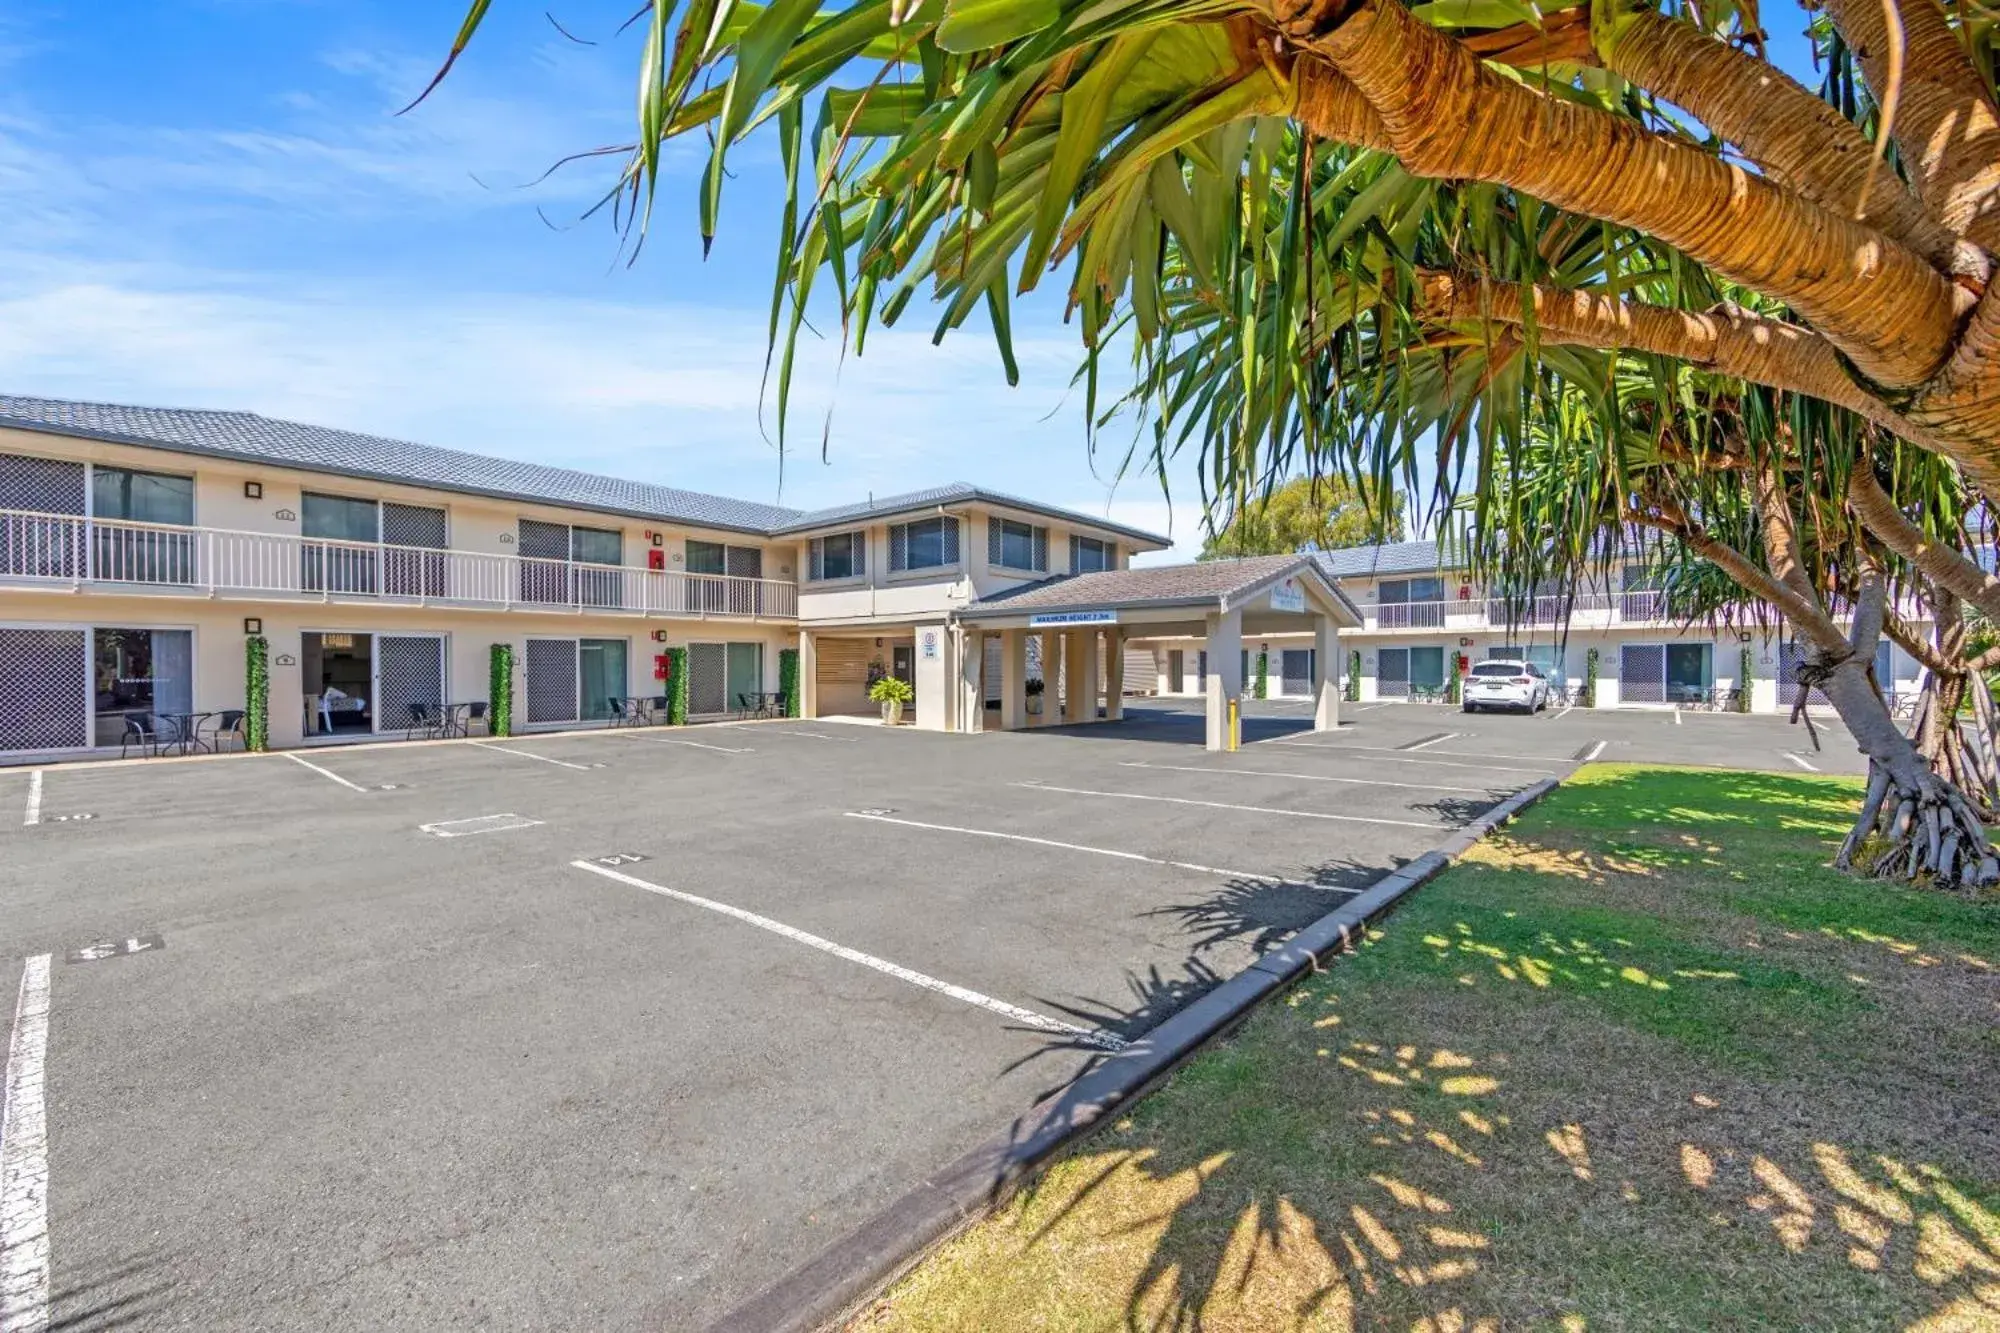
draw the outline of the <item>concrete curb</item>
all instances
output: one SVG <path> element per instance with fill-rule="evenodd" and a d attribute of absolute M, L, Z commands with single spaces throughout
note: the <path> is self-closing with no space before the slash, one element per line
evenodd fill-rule
<path fill-rule="evenodd" d="M 1442 845 L 1379 879 L 1339 908 L 1302 929 L 1292 939 L 1162 1022 L 1117 1054 L 1106 1058 L 1016 1122 L 1016 1130 L 976 1149 L 933 1178 L 923 1182 L 801 1267 L 708 1326 L 711 1333 L 814 1333 L 832 1327 L 914 1267 L 935 1246 L 996 1208 L 1057 1151 L 1094 1129 L 1119 1108 L 1143 1095 L 1213 1038 L 1239 1025 L 1257 1005 L 1350 944 L 1364 928 L 1413 890 L 1444 872 L 1463 852 L 1561 785 L 1554 777 L 1540 780 L 1498 804 Z"/>

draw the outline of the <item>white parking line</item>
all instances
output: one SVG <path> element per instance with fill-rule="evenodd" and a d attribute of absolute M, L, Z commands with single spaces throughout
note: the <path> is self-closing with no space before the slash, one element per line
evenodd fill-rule
<path fill-rule="evenodd" d="M 1455 762 L 1426 756 L 1421 758 L 1406 756 L 1404 752 L 1376 747 L 1366 747 L 1341 744 L 1324 744 L 1309 742 L 1265 742 L 1326 753 L 1363 753 L 1383 756 L 1370 762 L 1389 762 L 1475 770 L 1485 772 L 1516 772 L 1547 776 L 1546 768 L 1526 768 L 1501 764 Z M 1575 761 L 1565 759 L 1548 761 L 1551 765 L 1571 763 Z M 1441 752 L 1465 757 L 1456 752 Z"/>
<path fill-rule="evenodd" d="M 366 793 L 368 789 L 306 760 L 294 753 L 286 752 L 285 757 L 328 779 L 352 790 Z"/>
<path fill-rule="evenodd" d="M 44 779 L 43 770 L 36 769 L 30 771 L 24 818 L 24 826 L 30 827 L 38 825 L 41 821 L 41 812 Z"/>
<path fill-rule="evenodd" d="M 747 747 L 728 747 L 693 741 L 646 735 L 640 735 L 635 738 L 657 743 L 682 746 L 729 754 L 744 754 L 755 753 L 754 749 Z"/>
<path fill-rule="evenodd" d="M 990 1011 L 1039 1030 L 1072 1036 L 1103 1050 L 1123 1050 L 1127 1043 L 1116 1035 L 1081 1027 L 941 980 L 833 942 L 747 910 L 666 887 L 583 859 L 569 863 L 576 868 L 682 903 L 712 911 L 920 987 Z"/>
<path fill-rule="evenodd" d="M 1165 803 L 1311 819 L 1440 830 L 1454 827 L 1449 825 L 1427 822 L 1270 808 L 1166 796 L 1072 788 L 1032 781 L 1019 781 L 1008 785 L 1042 791 Z"/>
<path fill-rule="evenodd" d="M 519 756 L 579 771 L 591 771 L 589 765 L 579 764 L 487 742 L 472 742 L 471 748 Z"/>
<path fill-rule="evenodd" d="M 1675 705 L 1672 713 L 1674 725 L 1678 726 L 1683 725 L 1682 720 L 1681 710 L 1679 706 Z"/>
<path fill-rule="evenodd" d="M 1445 733 L 1434 737 L 1397 748 L 1407 752 L 1421 751 L 1450 740 L 1460 738 L 1463 733 Z"/>
<path fill-rule="evenodd" d="M 1583 762 L 1591 762 L 1596 760 L 1604 751 L 1609 742 L 1599 739 L 1584 758 Z"/>
<path fill-rule="evenodd" d="M 1283 886 L 1309 888 L 1344 893 L 1350 891 L 1343 888 L 1275 876 L 1152 857 L 1125 850 L 1103 848 L 1020 834 L 958 826 L 930 823 L 865 812 L 846 812 L 846 817 L 921 829 L 1005 840 L 1156 865 L 1225 877 Z"/>
<path fill-rule="evenodd" d="M 1559 720 L 1573 710 L 1576 705 L 1572 703 L 1564 706 L 1551 720 Z"/>
<path fill-rule="evenodd" d="M 846 743 L 851 743 L 858 738 L 846 736 L 832 736 L 821 733 L 803 730 L 787 729 L 772 729 L 778 734 L 804 737 L 822 741 Z"/>
<path fill-rule="evenodd" d="M 1807 771 L 1816 772 L 1820 771 L 1816 766 L 1795 753 L 1784 752 L 1785 756 L 1800 768 Z"/>
<path fill-rule="evenodd" d="M 1143 761 L 1121 761 L 1119 766 L 1166 771 L 1260 777 L 1387 787 L 1429 791 L 1441 791 L 1487 794 L 1494 788 L 1453 786 L 1441 784 L 1401 782 L 1377 779 L 1205 766 L 1159 764 Z"/>
<path fill-rule="evenodd" d="M 544 825 L 543 821 L 508 812 L 500 814 L 418 825 L 419 831 L 443 838 L 453 838 Z"/>
<path fill-rule="evenodd" d="M 49 1025 L 51 955 L 29 956 L 24 966 L 5 1075 L 5 1111 L 0 1113 L 0 1330 L 39 1333 L 49 1327 L 50 1251 L 47 1220 L 48 1166 L 45 1088 L 45 1060 Z"/>

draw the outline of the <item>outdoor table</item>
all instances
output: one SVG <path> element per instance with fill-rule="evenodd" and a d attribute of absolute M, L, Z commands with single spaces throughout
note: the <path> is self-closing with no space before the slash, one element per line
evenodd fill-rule
<path fill-rule="evenodd" d="M 203 723 L 219 715 L 214 712 L 160 712 L 156 711 L 154 715 L 157 721 L 170 725 L 174 733 L 170 743 L 163 733 L 156 745 L 156 753 L 171 743 L 176 753 L 184 755 L 206 749 L 213 752 L 213 747 L 204 743 L 199 730 Z"/>
<path fill-rule="evenodd" d="M 469 735 L 469 718 L 471 703 L 451 703 L 443 705 L 441 735 L 446 738 L 455 735 L 463 737 Z"/>

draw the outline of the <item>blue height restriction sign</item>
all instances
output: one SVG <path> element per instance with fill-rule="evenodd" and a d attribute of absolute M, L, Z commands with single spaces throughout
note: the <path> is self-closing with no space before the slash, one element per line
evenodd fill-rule
<path fill-rule="evenodd" d="M 1054 626 L 1117 624 L 1117 612 L 1113 610 L 1096 611 L 1077 611 L 1032 615 L 1029 621 L 1029 627 L 1034 628 Z"/>

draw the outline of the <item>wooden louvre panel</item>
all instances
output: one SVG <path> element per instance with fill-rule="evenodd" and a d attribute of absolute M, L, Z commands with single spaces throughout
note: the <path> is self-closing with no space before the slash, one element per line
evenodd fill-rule
<path fill-rule="evenodd" d="M 871 639 L 849 639 L 821 637 L 815 643 L 817 701 L 820 713 L 852 713 L 869 711 L 872 707 L 867 698 L 867 677 L 869 662 L 876 652 Z"/>

